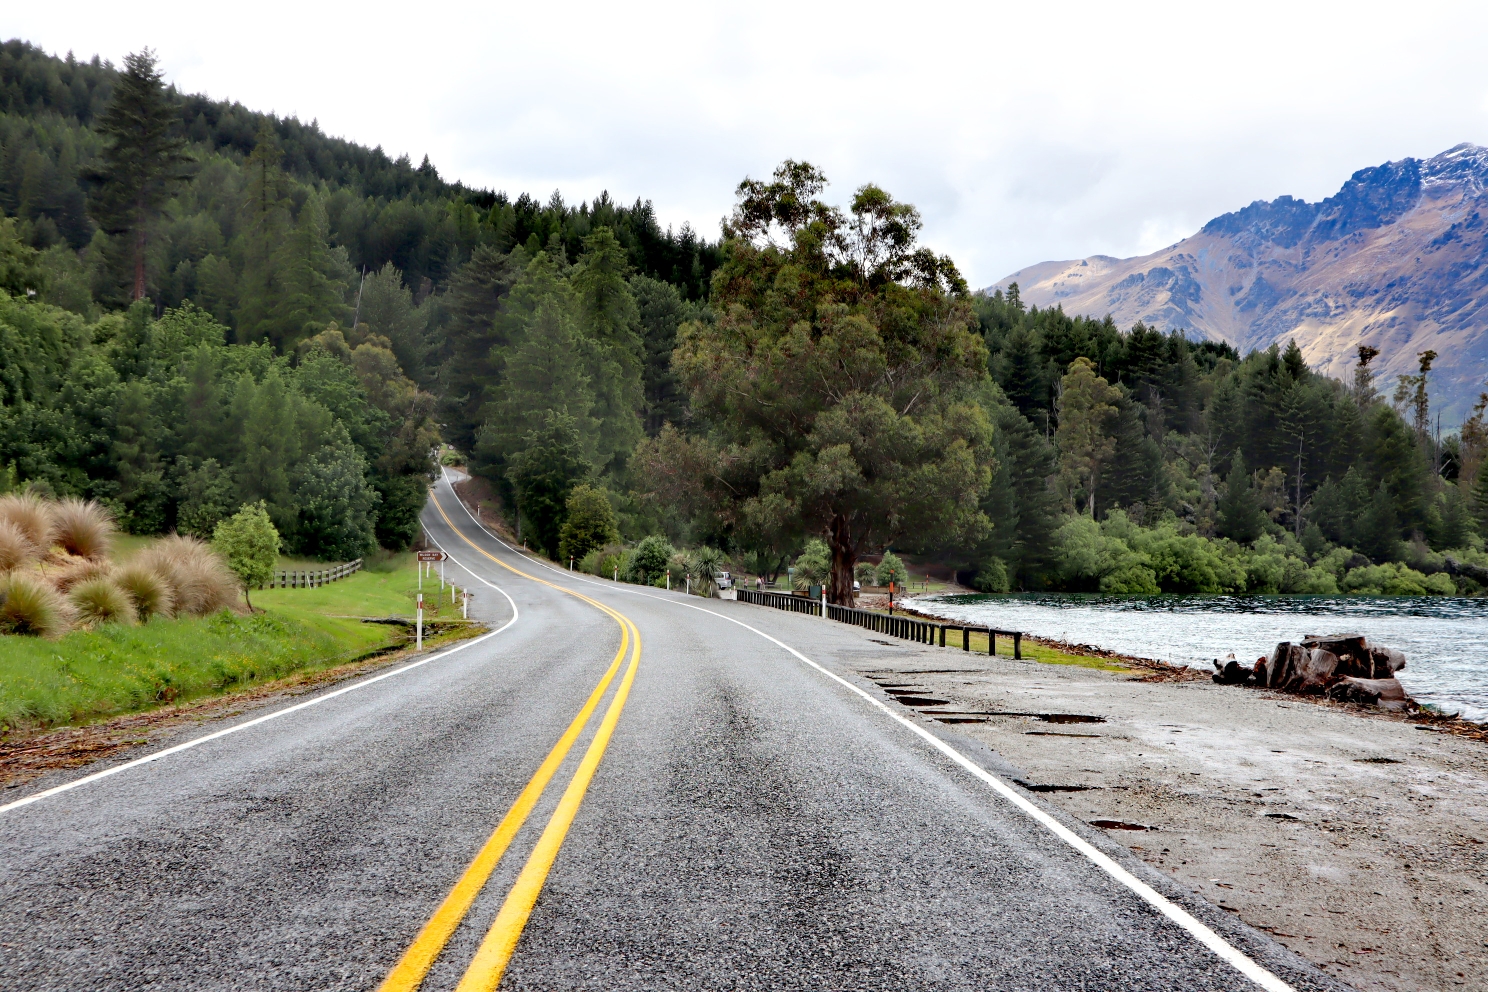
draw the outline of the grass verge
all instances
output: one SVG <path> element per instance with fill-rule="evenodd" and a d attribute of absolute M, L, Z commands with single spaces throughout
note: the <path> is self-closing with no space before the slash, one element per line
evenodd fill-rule
<path fill-rule="evenodd" d="M 202 619 L 154 620 L 138 627 L 106 625 L 53 640 L 19 636 L 0 637 L 0 729 L 9 735 L 86 722 L 258 686 L 293 674 L 321 671 L 404 646 L 409 638 L 405 627 L 360 622 L 362 617 L 413 616 L 418 583 L 417 568 L 411 552 L 376 561 L 373 567 L 321 588 L 259 590 L 252 595 L 259 612 L 247 616 L 226 612 Z M 440 610 L 438 580 L 424 582 L 426 620 L 448 622 L 459 614 L 446 595 Z M 447 631 L 439 640 L 458 639 L 464 631 Z"/>
<path fill-rule="evenodd" d="M 1024 659 L 1049 664 L 1069 665 L 1115 672 L 1127 672 L 1131 669 L 1108 658 L 1069 653 L 1053 645 L 1039 642 L 1025 635 L 1021 642 L 1021 654 Z M 973 632 L 970 637 L 970 654 L 988 655 L 988 638 L 986 634 Z M 999 636 L 997 640 L 997 657 L 1012 658 L 1013 646 L 1011 637 Z M 961 648 L 961 636 L 959 631 L 947 631 L 947 650 Z"/>

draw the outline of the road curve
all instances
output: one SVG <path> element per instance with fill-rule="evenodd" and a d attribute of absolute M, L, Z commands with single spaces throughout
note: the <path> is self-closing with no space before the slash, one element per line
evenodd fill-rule
<path fill-rule="evenodd" d="M 1337 982 L 1145 866 L 1106 838 L 1003 782 L 1018 775 L 993 753 L 913 714 L 885 710 L 882 694 L 858 673 L 920 651 L 932 668 L 960 664 L 934 649 L 883 643 L 857 628 L 732 602 L 707 601 L 563 573 L 509 550 L 475 524 L 442 480 L 425 515 L 426 532 L 453 557 L 445 573 L 478 590 L 471 613 L 504 631 L 398 674 L 323 694 L 298 709 L 0 813 L 0 987 L 7 989 L 466 989 L 858 989 L 1339 989 Z M 194 739 L 265 716 L 255 713 L 187 735 Z M 33 783 L 32 795 L 95 770 Z"/>

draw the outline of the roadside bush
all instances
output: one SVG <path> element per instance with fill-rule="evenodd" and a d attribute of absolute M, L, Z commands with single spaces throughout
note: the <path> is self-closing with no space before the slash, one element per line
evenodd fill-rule
<path fill-rule="evenodd" d="M 115 525 L 112 515 L 99 502 L 68 498 L 50 507 L 54 533 L 53 541 L 70 554 L 93 560 L 105 559 L 111 549 Z"/>
<path fill-rule="evenodd" d="M 170 617 L 173 612 L 173 600 L 170 588 L 164 579 L 153 570 L 130 563 L 114 575 L 114 582 L 130 597 L 139 620 L 145 621 L 155 616 Z"/>
<path fill-rule="evenodd" d="M 560 531 L 559 559 L 566 564 L 570 558 L 583 558 L 593 549 L 600 548 L 617 541 L 619 536 L 613 509 L 608 498 L 603 491 L 589 484 L 580 484 L 573 489 L 566 501 L 567 518 Z"/>
<path fill-rule="evenodd" d="M 664 575 L 668 564 L 675 552 L 673 546 L 661 535 L 652 535 L 643 539 L 628 555 L 625 569 L 622 576 L 626 581 L 646 585 L 652 584 Z"/>
<path fill-rule="evenodd" d="M 7 572 L 37 560 L 42 552 L 19 527 L 7 520 L 0 520 L 0 572 Z"/>
<path fill-rule="evenodd" d="M 51 587 L 32 577 L 15 574 L 0 578 L 0 631 L 7 633 L 51 637 L 61 636 L 71 626 L 73 619 L 72 607 Z"/>
<path fill-rule="evenodd" d="M 859 562 L 855 565 L 854 572 L 854 579 L 863 586 L 871 586 L 876 584 L 877 567 L 875 564 L 867 562 Z"/>
<path fill-rule="evenodd" d="M 54 544 L 54 526 L 50 505 L 33 494 L 11 493 L 0 497 L 0 521 L 7 522 L 19 529 L 29 542 L 44 555 Z"/>
<path fill-rule="evenodd" d="M 716 590 L 715 575 L 727 567 L 727 559 L 721 551 L 707 546 L 703 546 L 688 553 L 686 557 L 687 574 L 691 581 L 691 589 L 699 595 L 710 596 Z"/>
<path fill-rule="evenodd" d="M 878 586 L 887 586 L 890 582 L 894 583 L 897 589 L 902 591 L 908 581 L 908 573 L 906 568 L 898 557 L 891 552 L 885 552 L 876 568 L 876 578 Z"/>
<path fill-rule="evenodd" d="M 131 625 L 137 621 L 136 613 L 130 597 L 118 586 L 108 578 L 100 576 L 80 583 L 73 587 L 68 597 L 76 613 L 78 622 L 89 628 L 110 622 Z"/>

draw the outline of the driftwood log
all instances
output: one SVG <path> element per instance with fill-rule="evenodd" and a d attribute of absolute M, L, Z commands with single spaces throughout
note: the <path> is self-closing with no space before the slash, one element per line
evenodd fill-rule
<path fill-rule="evenodd" d="M 1414 705 L 1394 675 L 1407 664 L 1404 655 L 1399 651 L 1369 644 L 1363 634 L 1309 635 L 1299 643 L 1280 642 L 1270 656 L 1258 659 L 1250 668 L 1232 658 L 1223 663 L 1216 659 L 1213 680 L 1221 684 L 1254 685 L 1288 693 L 1323 695 L 1342 701 L 1394 710 L 1410 709 Z"/>

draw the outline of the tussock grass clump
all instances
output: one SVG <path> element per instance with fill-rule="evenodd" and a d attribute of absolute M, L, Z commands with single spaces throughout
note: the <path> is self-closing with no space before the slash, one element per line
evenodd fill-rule
<path fill-rule="evenodd" d="M 51 587 L 34 577 L 12 573 L 0 579 L 0 632 L 48 637 L 59 637 L 73 625 L 74 611 L 71 605 Z"/>
<path fill-rule="evenodd" d="M 92 560 L 106 559 L 111 548 L 115 526 L 112 514 L 97 501 L 66 498 L 50 507 L 54 531 L 53 542 L 59 545 L 70 554 Z"/>
<path fill-rule="evenodd" d="M 42 552 L 18 526 L 6 520 L 0 520 L 0 572 L 8 572 L 34 561 L 40 557 Z"/>
<path fill-rule="evenodd" d="M 134 564 L 154 571 L 169 585 L 177 615 L 205 616 L 232 605 L 236 599 L 237 581 L 220 558 L 206 543 L 191 537 L 170 534 L 136 556 Z"/>
<path fill-rule="evenodd" d="M 120 623 L 132 626 L 136 621 L 136 613 L 134 605 L 128 594 L 110 579 L 100 576 L 79 583 L 73 587 L 68 597 L 76 612 L 79 622 L 90 628 L 105 623 Z"/>
<path fill-rule="evenodd" d="M 55 527 L 52 512 L 52 506 L 40 498 L 31 494 L 12 493 L 0 497 L 0 520 L 12 524 L 24 534 L 27 540 L 43 554 L 54 544 Z"/>
<path fill-rule="evenodd" d="M 60 593 L 67 594 L 78 584 L 95 579 L 111 577 L 114 570 L 112 564 L 105 560 L 94 560 L 83 558 L 69 558 L 59 569 L 48 574 L 49 581 Z"/>
<path fill-rule="evenodd" d="M 169 617 L 174 614 L 174 598 L 170 585 L 159 573 L 140 565 L 132 564 L 115 573 L 114 581 L 130 598 L 140 621 L 145 621 L 154 616 Z"/>

